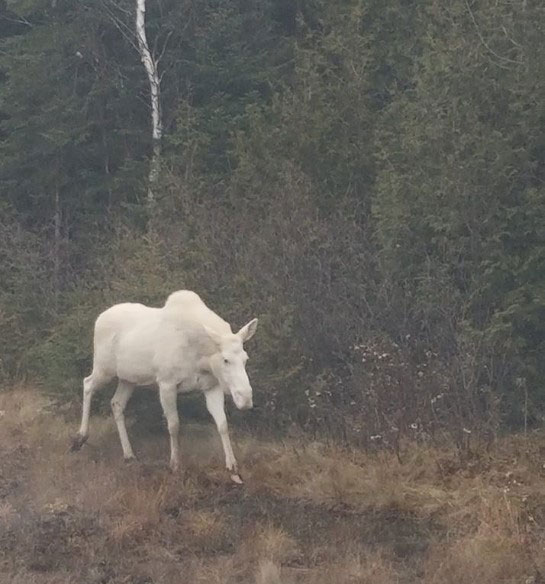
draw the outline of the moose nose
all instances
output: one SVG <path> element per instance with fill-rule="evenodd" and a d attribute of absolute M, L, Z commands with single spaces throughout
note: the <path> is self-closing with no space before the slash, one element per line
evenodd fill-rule
<path fill-rule="evenodd" d="M 246 400 L 242 406 L 238 409 L 245 410 L 252 409 L 253 406 L 252 399 L 248 399 L 250 400 Z"/>
<path fill-rule="evenodd" d="M 240 410 L 247 410 L 253 408 L 253 401 L 251 396 L 247 397 L 238 393 L 233 393 L 233 399 L 237 408 Z"/>

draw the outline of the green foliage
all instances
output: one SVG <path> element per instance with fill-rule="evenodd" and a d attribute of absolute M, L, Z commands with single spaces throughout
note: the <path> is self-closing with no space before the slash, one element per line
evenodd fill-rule
<path fill-rule="evenodd" d="M 437 422 L 430 405 L 439 384 L 447 406 L 441 421 L 453 436 L 471 428 L 495 428 L 498 399 L 510 422 L 542 419 L 545 292 L 544 190 L 545 126 L 543 25 L 545 10 L 539 3 L 499 1 L 369 1 L 288 3 L 283 0 L 181 2 L 148 0 L 147 33 L 159 61 L 165 134 L 155 230 L 145 234 L 146 211 L 142 203 L 151 144 L 146 77 L 132 42 L 133 4 L 129 1 L 31 1 L 1 5 L 8 18 L 0 23 L 0 205 L 5 217 L 0 223 L 0 328 L 3 377 L 29 372 L 65 395 L 76 395 L 89 366 L 92 319 L 109 304 L 130 300 L 160 305 L 173 289 L 192 288 L 237 328 L 256 315 L 261 323 L 250 362 L 260 410 L 285 428 L 293 411 L 299 424 L 347 437 L 347 420 L 364 433 L 390 435 L 397 419 L 432 426 Z M 373 368 L 362 369 L 360 359 L 373 359 Z M 390 403 L 402 400 L 405 417 Z M 396 357 L 382 367 L 382 354 Z"/>
<path fill-rule="evenodd" d="M 246 107 L 268 102 L 290 67 L 292 41 L 277 18 L 272 0 L 260 0 L 249 4 L 245 2 L 224 0 L 217 2 L 205 2 L 181 14 L 173 13 L 180 18 L 178 27 L 185 31 L 180 40 L 180 52 L 170 56 L 173 69 L 171 75 L 177 76 L 176 83 L 183 79 L 184 87 L 177 92 L 173 110 L 175 121 L 166 141 L 167 148 L 178 165 L 181 158 L 190 173 L 202 173 L 209 180 L 222 180 L 231 170 L 234 162 L 230 156 L 233 133 L 249 124 L 246 114 Z"/>
<path fill-rule="evenodd" d="M 378 135 L 380 169 L 373 209 L 386 268 L 393 276 L 399 295 L 410 295 L 407 311 L 411 333 L 426 314 L 426 333 L 436 340 L 451 340 L 440 344 L 452 354 L 461 341 L 458 331 L 460 323 L 468 319 L 472 326 L 483 332 L 499 351 L 498 361 L 511 360 L 511 370 L 532 377 L 534 391 L 541 391 L 540 370 L 532 356 L 542 349 L 543 331 L 537 323 L 543 308 L 539 292 L 545 281 L 539 263 L 544 241 L 539 227 L 543 210 L 536 184 L 540 183 L 540 159 L 543 153 L 543 109 L 534 105 L 542 69 L 534 57 L 544 49 L 534 41 L 542 9 L 537 7 L 532 21 L 529 7 L 482 2 L 478 7 L 434 8 L 413 88 L 390 104 Z M 428 295 L 422 291 L 431 284 L 435 308 L 444 307 L 434 324 Z M 501 391 L 508 391 L 513 380 L 497 372 L 496 382 L 504 386 Z"/>
<path fill-rule="evenodd" d="M 13 214 L 4 208 L 0 222 L 0 379 L 5 382 L 15 373 L 22 375 L 20 366 L 22 358 L 33 341 L 36 331 L 41 329 L 50 317 L 53 309 L 53 302 L 50 287 L 50 274 L 44 242 L 39 238 L 25 231 L 16 222 Z"/>
<path fill-rule="evenodd" d="M 67 318 L 55 324 L 54 330 L 50 335 L 30 349 L 25 356 L 25 367 L 29 374 L 40 380 L 48 393 L 69 399 L 80 398 L 83 377 L 90 373 L 92 362 L 92 327 L 96 316 L 94 306 L 84 305 L 78 305 L 72 307 Z"/>

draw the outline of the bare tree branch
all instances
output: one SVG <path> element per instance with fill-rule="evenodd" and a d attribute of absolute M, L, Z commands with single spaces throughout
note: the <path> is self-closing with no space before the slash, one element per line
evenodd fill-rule
<path fill-rule="evenodd" d="M 121 11 L 130 16 L 130 13 L 111 0 L 103 0 L 102 4 L 110 19 L 114 25 L 122 35 L 137 52 L 139 50 L 138 46 L 134 39 L 134 32 L 129 25 L 115 14 L 111 7 Z"/>
<path fill-rule="evenodd" d="M 170 39 L 173 33 L 172 31 L 169 31 L 166 38 L 161 51 L 159 55 L 156 60 L 156 62 L 158 65 L 161 61 L 165 53 Z"/>
<path fill-rule="evenodd" d="M 3 15 L 0 18 L 8 22 L 14 23 L 17 24 L 21 24 L 31 28 L 35 27 L 32 23 L 23 17 L 15 18 L 13 18 Z"/>
<path fill-rule="evenodd" d="M 488 45 L 483 36 L 480 30 L 477 22 L 469 4 L 468 0 L 464 0 L 465 4 L 475 28 L 480 41 L 487 51 L 495 57 L 501 62 L 510 63 L 520 65 L 522 64 L 522 62 L 505 57 L 497 53 Z"/>

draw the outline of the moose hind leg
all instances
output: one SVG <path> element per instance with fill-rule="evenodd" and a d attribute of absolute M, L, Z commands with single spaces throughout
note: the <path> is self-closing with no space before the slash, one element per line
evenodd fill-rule
<path fill-rule="evenodd" d="M 88 439 L 89 431 L 89 421 L 92 397 L 94 393 L 109 381 L 109 379 L 103 377 L 94 372 L 83 380 L 83 394 L 82 415 L 80 428 L 77 434 L 72 441 L 71 450 L 75 451 L 79 450 Z"/>
<path fill-rule="evenodd" d="M 129 439 L 126 427 L 124 411 L 128 402 L 134 391 L 134 385 L 124 381 L 120 380 L 116 391 L 111 400 L 111 408 L 116 424 L 123 452 L 124 459 L 127 461 L 134 460 L 135 458 Z"/>

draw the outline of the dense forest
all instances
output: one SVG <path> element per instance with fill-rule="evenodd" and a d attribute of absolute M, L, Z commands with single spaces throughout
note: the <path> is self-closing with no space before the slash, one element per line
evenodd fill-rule
<path fill-rule="evenodd" d="M 191 288 L 237 328 L 255 316 L 261 320 L 248 363 L 257 407 L 250 420 L 274 431 L 293 427 L 366 446 L 398 447 L 401 439 L 453 439 L 460 446 L 493 438 L 501 428 L 530 426 L 543 420 L 545 398 L 545 4 L 537 0 L 201 0 L 147 0 L 146 36 L 158 76 L 162 135 L 153 139 L 149 80 L 138 50 L 134 0 L 0 0 L 0 378 L 5 386 L 24 377 L 67 399 L 79 399 L 82 378 L 90 369 L 92 324 L 99 311 L 118 301 L 134 301 L 161 305 L 172 290 Z"/>

